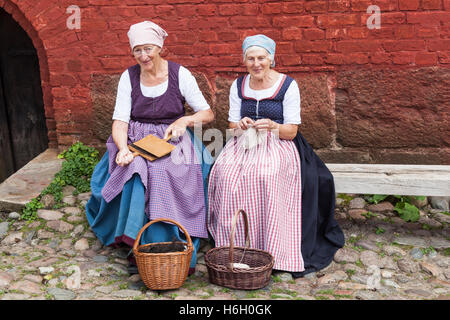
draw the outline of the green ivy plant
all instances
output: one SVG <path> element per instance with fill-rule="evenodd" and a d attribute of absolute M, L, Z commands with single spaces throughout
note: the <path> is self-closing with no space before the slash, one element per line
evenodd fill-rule
<path fill-rule="evenodd" d="M 90 179 L 94 169 L 99 160 L 99 153 L 95 148 L 84 145 L 82 142 L 76 142 L 70 147 L 58 155 L 58 158 L 65 159 L 62 164 L 62 168 L 59 172 L 55 174 L 54 178 L 50 184 L 41 193 L 41 194 L 27 203 L 22 211 L 21 218 L 25 220 L 35 220 L 37 215 L 37 210 L 44 207 L 40 201 L 42 197 L 47 194 L 52 194 L 55 200 L 54 210 L 63 206 L 62 197 L 63 199 L 63 188 L 68 185 L 75 187 L 75 194 L 82 193 L 90 191 Z"/>
<path fill-rule="evenodd" d="M 375 195 L 365 195 L 365 200 L 369 202 L 369 203 L 376 204 L 384 200 L 389 196 L 387 195 L 373 194 Z"/>
<path fill-rule="evenodd" d="M 27 203 L 22 211 L 22 213 L 21 218 L 25 220 L 32 220 L 36 219 L 37 210 L 43 208 L 44 206 L 40 201 L 40 196 L 39 196 L 35 198 L 34 198 L 28 203 Z"/>
<path fill-rule="evenodd" d="M 411 202 L 412 197 L 406 196 L 393 196 L 399 199 L 396 203 L 394 209 L 394 210 L 398 212 L 400 217 L 405 221 L 408 222 L 408 221 L 413 222 L 417 221 L 420 217 L 420 213 L 418 208 L 414 205 Z"/>
<path fill-rule="evenodd" d="M 337 199 L 338 198 L 345 200 L 343 202 L 344 205 L 348 205 L 353 198 L 353 197 L 349 196 L 351 195 L 341 193 L 337 195 Z"/>
<path fill-rule="evenodd" d="M 374 203 L 376 204 L 386 199 L 390 200 L 395 205 L 394 209 L 404 221 L 409 222 L 415 222 L 419 220 L 420 214 L 419 210 L 412 202 L 413 199 L 424 200 L 426 196 L 414 196 L 392 195 L 394 196 L 386 195 L 365 195 L 365 200 L 370 203 Z"/>

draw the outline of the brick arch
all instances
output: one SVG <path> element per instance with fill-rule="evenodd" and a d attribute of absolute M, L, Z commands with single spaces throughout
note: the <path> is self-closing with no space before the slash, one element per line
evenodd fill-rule
<path fill-rule="evenodd" d="M 27 34 L 30 38 L 37 52 L 39 63 L 41 83 L 44 105 L 45 114 L 49 143 L 49 148 L 56 148 L 58 144 L 56 137 L 53 104 L 53 97 L 51 92 L 50 77 L 47 54 L 42 41 L 32 24 L 16 4 L 9 0 L 0 0 L 0 7 L 10 14 L 13 18 Z"/>

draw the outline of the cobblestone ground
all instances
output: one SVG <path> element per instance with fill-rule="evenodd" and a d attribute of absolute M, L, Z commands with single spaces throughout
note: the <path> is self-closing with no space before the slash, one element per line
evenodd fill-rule
<path fill-rule="evenodd" d="M 289 273 L 274 272 L 271 281 L 265 288 L 250 291 L 229 289 L 210 284 L 204 260 L 204 253 L 212 247 L 206 241 L 202 243 L 195 274 L 187 278 L 180 289 L 158 292 L 147 289 L 138 275 L 129 275 L 127 271 L 126 249 L 115 249 L 102 246 L 90 229 L 85 217 L 83 208 L 90 194 L 64 197 L 67 207 L 58 210 L 39 210 L 37 219 L 33 221 L 22 221 L 18 213 L 0 212 L 0 300 L 26 300 L 30 299 L 45 300 L 181 300 L 185 299 L 194 300 L 290 299 L 321 300 L 357 300 L 450 299 L 450 234 L 448 226 L 450 219 L 448 213 L 433 209 L 429 206 L 422 207 L 420 221 L 406 223 L 397 216 L 389 202 L 370 205 L 356 196 L 348 203 L 338 198 L 336 216 L 346 236 L 346 246 L 338 251 L 331 265 L 325 269 L 294 280 Z"/>

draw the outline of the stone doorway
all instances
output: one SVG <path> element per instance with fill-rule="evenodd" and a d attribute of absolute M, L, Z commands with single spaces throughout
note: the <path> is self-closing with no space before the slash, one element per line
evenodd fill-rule
<path fill-rule="evenodd" d="M 0 183 L 27 163 L 48 148 L 48 138 L 41 84 L 39 62 L 36 50 L 31 40 L 27 34 L 13 18 L 7 12 L 0 8 Z"/>

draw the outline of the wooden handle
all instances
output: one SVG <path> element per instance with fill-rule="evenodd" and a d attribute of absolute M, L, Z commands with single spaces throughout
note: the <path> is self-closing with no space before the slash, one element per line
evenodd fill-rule
<path fill-rule="evenodd" d="M 162 140 L 166 142 L 172 138 L 172 134 L 169 134 L 167 138 L 163 139 Z"/>
<path fill-rule="evenodd" d="M 230 237 L 230 247 L 229 252 L 230 264 L 229 266 L 232 272 L 234 270 L 233 263 L 234 239 L 237 219 L 237 217 L 241 212 L 244 218 L 245 232 L 245 246 L 249 248 L 249 235 L 248 218 L 246 212 L 242 209 L 238 209 L 235 213 L 235 214 L 232 220 L 232 227 Z"/>
<path fill-rule="evenodd" d="M 138 156 L 141 154 L 137 151 L 132 151 L 133 158 L 134 157 Z M 166 142 L 172 138 L 172 134 L 168 134 L 170 135 L 166 138 L 164 139 L 160 139 Z M 154 160 L 153 158 L 152 160 Z"/>

